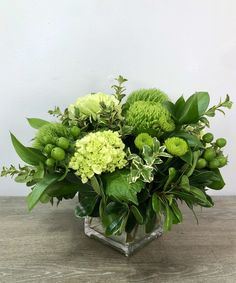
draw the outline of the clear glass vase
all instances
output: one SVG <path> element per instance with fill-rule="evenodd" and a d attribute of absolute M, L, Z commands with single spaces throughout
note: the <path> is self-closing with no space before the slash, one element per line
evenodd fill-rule
<path fill-rule="evenodd" d="M 130 233 L 124 232 L 120 235 L 105 236 L 105 231 L 99 217 L 86 217 L 84 224 L 84 231 L 87 236 L 91 238 L 97 239 L 105 244 L 110 246 L 122 253 L 126 256 L 129 256 L 137 250 L 141 248 L 153 240 L 161 236 L 163 232 L 163 228 L 161 219 L 158 219 L 154 228 L 152 232 L 148 233 L 145 232 L 145 225 L 136 225 Z"/>

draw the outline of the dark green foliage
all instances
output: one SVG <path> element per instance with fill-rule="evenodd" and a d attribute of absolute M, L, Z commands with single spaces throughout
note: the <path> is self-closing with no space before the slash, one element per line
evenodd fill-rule
<path fill-rule="evenodd" d="M 172 103 L 168 101 L 165 104 L 167 108 L 171 114 L 177 124 L 183 125 L 184 124 L 188 124 L 197 123 L 199 120 L 205 113 L 209 104 L 210 98 L 209 99 L 209 94 L 206 92 L 197 92 L 191 96 L 185 101 L 183 97 L 181 97 L 177 100 L 175 104 Z"/>

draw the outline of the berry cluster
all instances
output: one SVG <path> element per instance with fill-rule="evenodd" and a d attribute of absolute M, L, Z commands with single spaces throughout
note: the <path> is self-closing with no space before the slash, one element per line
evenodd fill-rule
<path fill-rule="evenodd" d="M 47 156 L 47 161 L 46 159 L 45 164 L 49 167 L 54 167 L 57 161 L 58 162 L 65 160 L 67 153 L 69 153 L 73 146 L 74 141 L 72 141 L 68 138 L 63 137 L 59 137 L 54 139 L 54 143 L 47 143 L 44 148 L 43 150 L 43 154 Z M 80 130 L 81 129 L 76 126 L 72 126 L 74 127 L 70 128 L 70 133 L 73 138 L 73 139 L 77 139 L 77 138 L 80 134 Z"/>
<path fill-rule="evenodd" d="M 202 154 L 198 160 L 196 167 L 198 169 L 202 169 L 206 167 L 210 169 L 214 169 L 224 167 L 227 163 L 227 157 L 223 155 L 223 153 L 222 149 L 226 144 L 227 143 L 225 138 L 219 138 L 214 142 L 213 143 L 214 137 L 212 133 L 206 133 L 202 138 L 202 142 L 205 144 L 210 144 L 210 146 L 205 149 L 202 153 Z"/>

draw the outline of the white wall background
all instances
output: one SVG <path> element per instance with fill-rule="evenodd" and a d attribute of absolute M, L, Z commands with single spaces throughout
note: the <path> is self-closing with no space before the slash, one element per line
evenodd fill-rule
<path fill-rule="evenodd" d="M 159 87 L 168 93 L 174 100 L 181 94 L 188 96 L 196 91 L 205 90 L 210 93 L 213 105 L 228 92 L 236 102 L 236 0 L 121 0 L 117 1 L 105 0 L 49 0 L 0 0 L 0 117 L 1 124 L 0 137 L 0 166 L 20 163 L 10 143 L 9 129 L 23 142 L 28 144 L 34 132 L 27 124 L 25 117 L 37 117 L 48 118 L 47 110 L 57 105 L 63 108 L 74 101 L 77 97 L 93 91 L 110 91 L 111 77 L 121 74 L 129 78 L 128 91 L 142 87 Z M 213 131 L 217 137 L 225 136 L 228 140 L 227 152 L 230 158 L 229 166 L 222 170 L 227 184 L 224 190 L 214 194 L 236 194 L 236 176 L 235 172 L 236 152 L 236 138 L 235 132 L 236 106 L 225 117 L 220 114 L 212 121 Z M 15 184 L 11 179 L 0 178 L 0 195 L 24 195 L 29 191 L 23 185 Z"/>

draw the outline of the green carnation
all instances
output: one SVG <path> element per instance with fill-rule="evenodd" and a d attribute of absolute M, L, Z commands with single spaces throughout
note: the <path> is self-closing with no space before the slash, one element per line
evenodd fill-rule
<path fill-rule="evenodd" d="M 63 125 L 59 123 L 48 123 L 39 128 L 39 129 L 34 140 L 33 146 L 41 150 L 43 149 L 45 145 L 50 144 L 54 144 L 56 143 L 58 138 L 61 137 L 63 137 L 68 138 L 69 134 L 69 133 L 66 127 Z"/>
<path fill-rule="evenodd" d="M 114 132 L 110 130 L 107 131 L 91 133 L 81 139 L 76 141 L 76 147 L 74 155 L 70 160 L 69 167 L 75 170 L 77 175 L 81 177 L 83 183 L 85 183 L 95 175 L 93 174 L 100 174 L 103 172 L 113 172 L 117 168 L 121 169 L 125 166 L 127 162 L 125 158 L 125 154 L 124 149 L 125 146 L 120 137 L 118 132 Z"/>
<path fill-rule="evenodd" d="M 129 107 L 137 101 L 145 101 L 158 102 L 162 103 L 168 100 L 169 100 L 168 96 L 162 91 L 158 89 L 153 88 L 151 89 L 140 89 L 135 91 L 130 94 L 124 106 L 124 110 L 128 110 Z"/>
<path fill-rule="evenodd" d="M 171 154 L 177 156 L 182 156 L 187 153 L 188 149 L 188 145 L 186 141 L 184 139 L 177 137 L 173 137 L 166 139 L 164 144 L 165 144 L 167 151 Z"/>
<path fill-rule="evenodd" d="M 153 145 L 153 139 L 149 134 L 145 133 L 142 133 L 140 134 L 136 137 L 134 142 L 136 147 L 141 150 L 142 150 L 143 146 L 146 145 L 150 146 L 151 148 Z"/>
<path fill-rule="evenodd" d="M 146 132 L 153 136 L 159 136 L 163 132 L 170 132 L 175 129 L 175 125 L 168 110 L 160 103 L 158 102 L 155 103 L 147 101 L 137 101 L 131 105 L 129 109 L 126 114 L 126 119 L 128 125 L 133 127 L 133 132 L 137 135 L 141 133 Z"/>
<path fill-rule="evenodd" d="M 114 96 L 105 94 L 100 92 L 93 94 L 89 94 L 85 96 L 78 98 L 75 104 L 70 105 L 68 109 L 71 116 L 75 115 L 75 109 L 77 108 L 82 118 L 86 118 L 91 117 L 95 120 L 97 120 L 99 112 L 101 111 L 101 103 L 104 103 L 107 107 L 111 107 L 115 109 L 120 113 L 121 113 L 121 107 L 119 104 L 119 102 Z"/>

